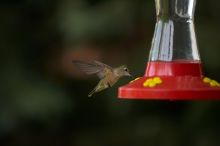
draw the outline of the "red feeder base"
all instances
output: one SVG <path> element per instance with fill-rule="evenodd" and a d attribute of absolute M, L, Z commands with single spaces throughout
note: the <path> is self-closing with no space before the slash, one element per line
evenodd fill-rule
<path fill-rule="evenodd" d="M 199 62 L 149 62 L 148 65 L 145 76 L 139 79 L 134 81 L 129 84 L 119 88 L 119 98 L 132 99 L 150 99 L 183 100 L 201 100 L 205 99 L 209 100 L 214 99 L 220 99 L 220 84 L 217 82 L 208 78 L 204 78 L 202 74 L 201 65 Z"/>

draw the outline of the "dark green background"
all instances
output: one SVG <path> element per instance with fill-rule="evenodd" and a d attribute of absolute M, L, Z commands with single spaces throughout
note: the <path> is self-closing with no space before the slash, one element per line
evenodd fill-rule
<path fill-rule="evenodd" d="M 0 62 L 1 66 L 0 75 L 0 146 L 127 146 L 219 146 L 220 130 L 220 103 L 216 101 L 201 101 L 197 102 L 183 101 L 179 102 L 161 101 L 146 101 L 118 100 L 117 95 L 117 88 L 131 80 L 125 77 L 114 87 L 96 95 L 92 98 L 88 98 L 87 95 L 97 83 L 96 78 L 82 76 L 70 62 L 75 57 L 84 59 L 88 58 L 100 60 L 112 65 L 127 64 L 135 77 L 142 76 L 144 72 L 155 24 L 155 8 L 153 0 L 16 0 L 2 0 L 0 4 Z M 204 69 L 207 76 L 220 81 L 220 36 L 220 8 L 220 0 L 198 0 L 196 9 L 195 22 L 199 48 Z"/>

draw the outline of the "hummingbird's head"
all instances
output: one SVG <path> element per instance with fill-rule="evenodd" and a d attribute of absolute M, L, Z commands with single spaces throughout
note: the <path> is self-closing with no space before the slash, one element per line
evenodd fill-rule
<path fill-rule="evenodd" d="M 119 67 L 114 70 L 115 74 L 120 77 L 127 76 L 131 76 L 131 75 L 126 65 L 123 65 Z"/>

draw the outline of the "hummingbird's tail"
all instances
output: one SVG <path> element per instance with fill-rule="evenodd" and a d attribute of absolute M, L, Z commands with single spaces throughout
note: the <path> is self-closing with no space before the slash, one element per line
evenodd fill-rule
<path fill-rule="evenodd" d="M 99 92 L 109 87 L 109 86 L 104 84 L 102 79 L 100 82 L 99 80 L 99 82 L 96 86 L 88 95 L 88 97 L 91 97 L 94 93 Z"/>
<path fill-rule="evenodd" d="M 94 88 L 88 95 L 88 97 L 92 97 L 92 95 L 96 92 L 96 88 Z"/>

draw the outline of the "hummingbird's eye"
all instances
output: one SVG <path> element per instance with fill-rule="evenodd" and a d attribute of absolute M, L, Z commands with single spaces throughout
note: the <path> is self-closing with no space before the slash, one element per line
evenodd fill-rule
<path fill-rule="evenodd" d="M 127 68 L 123 68 L 125 69 L 123 70 L 127 72 L 129 70 Z"/>

